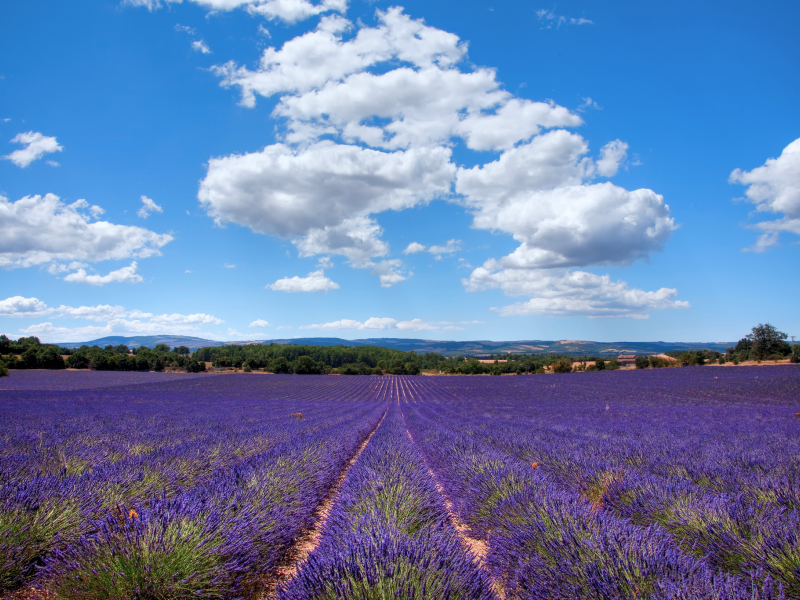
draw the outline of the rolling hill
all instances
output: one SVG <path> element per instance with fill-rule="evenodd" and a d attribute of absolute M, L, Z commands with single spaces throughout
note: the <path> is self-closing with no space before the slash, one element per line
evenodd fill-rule
<path fill-rule="evenodd" d="M 352 340 L 328 337 L 280 339 L 249 341 L 215 341 L 195 337 L 175 335 L 160 335 L 156 336 L 110 336 L 81 343 L 59 343 L 62 347 L 75 348 L 85 344 L 102 346 L 124 344 L 132 348 L 140 346 L 153 347 L 158 344 L 166 344 L 172 347 L 184 345 L 191 349 L 239 344 L 254 344 L 269 343 L 326 346 L 380 346 L 405 351 L 414 351 L 422 353 L 435 352 L 448 356 L 478 356 L 492 354 L 503 354 L 564 353 L 576 355 L 615 355 L 622 352 L 638 354 L 657 354 L 673 350 L 689 351 L 703 349 L 722 351 L 736 342 L 713 342 L 705 343 L 683 342 L 616 342 L 610 343 L 575 340 L 546 341 L 542 340 L 495 341 L 482 340 L 472 341 L 452 341 L 394 338 L 371 338 Z"/>

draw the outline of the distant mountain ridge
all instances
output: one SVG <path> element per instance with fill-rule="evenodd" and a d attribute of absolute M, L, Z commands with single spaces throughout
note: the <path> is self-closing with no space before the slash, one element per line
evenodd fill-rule
<path fill-rule="evenodd" d="M 132 348 L 142 346 L 153 348 L 158 344 L 166 344 L 172 347 L 185 346 L 193 350 L 203 347 L 271 343 L 322 346 L 379 346 L 405 351 L 415 351 L 421 353 L 435 352 L 448 356 L 476 356 L 492 354 L 523 353 L 561 353 L 577 355 L 615 355 L 623 352 L 635 354 L 657 354 L 675 350 L 686 351 L 705 349 L 724 351 L 727 347 L 734 346 L 736 342 L 695 343 L 691 342 L 617 342 L 609 343 L 575 340 L 548 341 L 542 340 L 500 341 L 449 341 L 395 338 L 371 338 L 352 340 L 324 337 L 314 338 L 268 339 L 252 341 L 216 341 L 181 335 L 159 335 L 155 336 L 109 336 L 86 342 L 57 344 L 67 348 L 76 348 L 85 344 L 102 346 L 123 344 Z"/>

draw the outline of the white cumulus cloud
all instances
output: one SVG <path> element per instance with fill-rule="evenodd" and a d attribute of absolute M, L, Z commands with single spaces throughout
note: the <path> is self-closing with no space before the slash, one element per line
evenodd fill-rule
<path fill-rule="evenodd" d="M 778 158 L 769 158 L 763 166 L 747 171 L 736 168 L 731 174 L 728 181 L 748 186 L 745 192 L 746 199 L 756 205 L 756 211 L 784 215 L 780 219 L 759 222 L 752 227 L 764 232 L 751 249 L 758 252 L 766 250 L 770 246 L 778 243 L 781 231 L 800 235 L 800 138 L 789 144 Z"/>
<path fill-rule="evenodd" d="M 454 170 L 450 162 L 450 150 L 445 148 L 417 149 L 389 153 L 353 146 L 324 141 L 298 149 L 282 144 L 267 146 L 261 152 L 210 159 L 206 178 L 201 183 L 199 198 L 206 211 L 219 224 L 232 222 L 247 226 L 256 232 L 283 237 L 306 236 L 313 230 L 340 225 L 346 220 L 388 210 L 402 210 L 448 193 Z"/>
<path fill-rule="evenodd" d="M 98 286 L 102 286 L 114 282 L 138 283 L 144 280 L 138 273 L 138 267 L 135 260 L 128 266 L 112 271 L 105 275 L 92 274 L 88 274 L 85 269 L 80 268 L 76 271 L 65 276 L 64 280 L 70 282 L 83 283 Z"/>
<path fill-rule="evenodd" d="M 278 142 L 260 151 L 211 159 L 197 198 L 217 224 L 236 223 L 260 233 L 292 240 L 301 256 L 341 255 L 355 268 L 369 268 L 386 288 L 413 275 L 392 255 L 376 216 L 384 212 L 405 210 L 440 198 L 462 204 L 473 214 L 473 227 L 512 236 L 520 246 L 510 255 L 489 261 L 481 268 L 500 277 L 554 270 L 544 279 L 558 286 L 571 268 L 599 265 L 627 265 L 661 250 L 676 227 L 664 198 L 648 188 L 630 191 L 608 182 L 596 183 L 595 178 L 615 176 L 628 155 L 628 144 L 618 139 L 605 144 L 593 159 L 585 138 L 567 130 L 584 123 L 580 115 L 550 101 L 538 102 L 513 95 L 501 86 L 494 69 L 475 66 L 467 61 L 467 44 L 453 34 L 428 25 L 395 7 L 376 11 L 376 25 L 354 23 L 338 15 L 323 16 L 315 28 L 276 47 L 267 48 L 254 69 L 232 61 L 213 67 L 222 86 L 239 88 L 242 106 L 254 107 L 259 97 L 278 97 L 272 115 L 279 124 Z M 470 150 L 499 152 L 497 159 L 471 168 L 455 167 L 451 148 L 460 145 Z M 443 245 L 409 244 L 404 254 L 426 251 L 439 258 L 460 248 L 458 239 Z M 590 24 L 587 18 L 568 18 L 543 9 L 536 16 L 550 26 Z M 573 286 L 571 293 L 580 300 L 580 288 Z M 579 109 L 597 106 L 588 100 Z M 651 302 L 647 307 L 667 306 Z"/>
<path fill-rule="evenodd" d="M 469 169 L 459 168 L 456 190 L 464 195 L 466 204 L 474 210 L 474 227 L 511 234 L 521 245 L 513 254 L 503 260 L 518 267 L 542 268 L 547 267 L 582 266 L 593 264 L 626 264 L 660 250 L 676 227 L 662 196 L 646 189 L 629 191 L 610 183 L 588 184 L 596 169 L 590 158 L 584 156 L 588 148 L 581 136 L 560 129 L 540 136 L 532 141 L 504 153 L 494 162 Z"/>
<path fill-rule="evenodd" d="M 48 307 L 46 303 L 35 298 L 25 298 L 21 296 L 16 296 L 0 301 L 0 316 L 35 317 L 47 315 L 60 318 L 95 322 L 104 324 L 70 327 L 66 327 L 47 322 L 35 324 L 19 330 L 20 334 L 40 336 L 44 341 L 65 342 L 80 342 L 111 335 L 172 334 L 200 335 L 217 339 L 216 335 L 199 330 L 201 326 L 223 324 L 223 320 L 205 313 L 184 314 L 176 313 L 159 315 L 139 310 L 130 310 L 118 305 L 103 305 L 74 307 L 61 304 L 58 308 Z"/>
<path fill-rule="evenodd" d="M 381 228 L 369 215 L 385 211 L 409 208 L 449 193 L 455 167 L 450 163 L 450 148 L 422 148 L 390 153 L 325 141 L 297 149 L 283 144 L 275 144 L 255 153 L 211 159 L 206 177 L 201 184 L 199 199 L 209 215 L 219 224 L 231 222 L 246 226 L 256 232 L 292 239 L 303 257 L 321 254 L 343 254 L 355 268 L 370 268 L 384 274 L 390 263 L 372 263 L 373 258 L 385 256 L 390 248 L 380 239 Z M 393 269 L 393 275 L 380 281 L 399 280 L 398 269 Z"/>
<path fill-rule="evenodd" d="M 11 140 L 11 143 L 25 144 L 25 147 L 14 151 L 3 157 L 21 168 L 25 168 L 33 162 L 43 157 L 45 154 L 62 151 L 63 147 L 57 143 L 56 137 L 45 136 L 38 132 L 29 131 L 25 133 L 20 133 Z"/>
<path fill-rule="evenodd" d="M 341 17 L 325 17 L 315 30 L 289 41 L 279 51 L 271 47 L 264 52 L 258 71 L 251 71 L 232 62 L 216 67 L 224 86 L 240 86 L 244 106 L 255 106 L 256 94 L 264 96 L 285 93 L 274 113 L 289 121 L 288 141 L 308 141 L 324 134 L 337 133 L 347 141 L 359 141 L 372 146 L 390 149 L 447 143 L 452 136 L 462 137 L 469 148 L 480 150 L 508 148 L 546 128 L 582 124 L 581 117 L 556 104 L 516 98 L 502 89 L 492 69 L 482 68 L 466 71 L 454 67 L 466 57 L 466 45 L 456 36 L 410 18 L 397 7 L 376 13 L 380 24 L 375 28 L 361 27 L 353 38 L 346 40 L 342 37 L 353 25 Z M 370 67 L 399 62 L 408 64 L 380 73 L 369 72 Z M 379 126 L 375 119 L 388 120 Z"/>
<path fill-rule="evenodd" d="M 629 287 L 625 281 L 612 281 L 608 275 L 597 275 L 583 271 L 512 269 L 493 270 L 486 266 L 476 269 L 464 283 L 468 291 L 478 291 L 490 288 L 501 288 L 508 296 L 530 296 L 530 300 L 495 309 L 502 316 L 538 314 L 555 316 L 568 315 L 579 315 L 591 317 L 619 317 L 648 318 L 647 310 L 690 307 L 688 302 L 675 300 L 677 289 L 665 288 L 649 292 Z"/>
<path fill-rule="evenodd" d="M 34 297 L 28 298 L 17 295 L 0 301 L 0 316 L 7 317 L 37 317 L 51 313 L 54 309 L 48 308 L 47 304 Z"/>
<path fill-rule="evenodd" d="M 347 8 L 347 0 L 323 0 L 316 4 L 306 0 L 187 0 L 213 11 L 228 11 L 238 8 L 244 8 L 252 14 L 260 15 L 272 20 L 279 20 L 291 24 L 325 12 L 335 11 L 345 12 Z M 171 3 L 180 3 L 184 0 L 123 0 L 123 3 L 131 6 L 142 7 L 152 11 Z"/>
<path fill-rule="evenodd" d="M 0 239 L 0 267 L 10 268 L 27 267 L 58 261 L 81 261 L 94 262 L 132 258 L 144 258 L 160 254 L 160 248 L 174 239 L 170 234 L 159 234 L 141 227 L 120 225 L 104 221 L 94 220 L 104 212 L 100 207 L 90 205 L 84 199 L 65 205 L 54 193 L 43 196 L 27 196 L 15 202 L 10 202 L 7 198 L 0 196 L 0 221 L 4 232 Z"/>
<path fill-rule="evenodd" d="M 439 327 L 429 323 L 427 323 L 419 319 L 414 319 L 409 321 L 401 321 L 396 324 L 397 329 L 404 330 L 418 331 L 439 329 Z"/>
<path fill-rule="evenodd" d="M 601 150 L 601 156 L 596 163 L 597 173 L 604 177 L 611 177 L 617 174 L 620 164 L 624 161 L 627 156 L 628 144 L 619 140 L 615 140 L 605 145 Z"/>
<path fill-rule="evenodd" d="M 407 254 L 412 254 L 426 251 L 426 246 L 417 242 L 411 242 L 402 253 Z"/>
<path fill-rule="evenodd" d="M 332 322 L 319 324 L 306 325 L 299 328 L 305 330 L 309 329 L 328 330 L 385 330 L 394 329 L 416 331 L 439 329 L 435 325 L 425 322 L 419 319 L 415 319 L 408 321 L 401 321 L 391 318 L 380 318 L 372 317 L 363 322 L 350 319 L 344 319 Z"/>
<path fill-rule="evenodd" d="M 124 307 L 117 305 L 102 305 L 73 307 L 62 305 L 56 309 L 58 316 L 95 321 L 107 321 L 126 317 L 129 313 Z"/>
<path fill-rule="evenodd" d="M 271 325 L 265 320 L 262 319 L 258 319 L 253 321 L 249 324 L 249 327 L 254 327 L 261 328 L 268 327 Z"/>
<path fill-rule="evenodd" d="M 273 283 L 265 286 L 274 291 L 279 291 L 291 293 L 302 292 L 327 292 L 334 289 L 339 289 L 339 285 L 325 276 L 323 270 L 319 270 L 309 273 L 307 277 L 301 277 L 297 276 L 291 277 L 285 277 Z"/>

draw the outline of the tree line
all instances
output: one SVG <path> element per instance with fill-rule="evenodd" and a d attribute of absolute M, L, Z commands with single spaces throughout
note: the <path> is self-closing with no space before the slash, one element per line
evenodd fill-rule
<path fill-rule="evenodd" d="M 7 373 L 7 369 L 63 369 L 67 368 L 115 371 L 163 371 L 167 369 L 177 369 L 189 372 L 200 372 L 205 370 L 205 364 L 196 360 L 187 346 L 181 346 L 171 349 L 168 345 L 160 344 L 154 348 L 140 347 L 133 350 L 124 345 L 108 345 L 104 347 L 84 345 L 76 349 L 71 349 L 49 344 L 42 344 L 37 337 L 24 337 L 17 340 L 10 340 L 6 335 L 0 335 L 0 373 Z"/>
<path fill-rule="evenodd" d="M 151 349 L 143 346 L 132 350 L 124 345 L 100 347 L 84 345 L 74 350 L 40 342 L 36 337 L 22 337 L 16 340 L 0 334 L 0 377 L 10 369 L 80 369 L 126 371 L 148 371 L 181 370 L 194 373 L 205 371 L 208 361 L 215 368 L 228 368 L 276 373 L 364 375 L 380 374 L 416 375 L 424 371 L 446 374 L 543 374 L 548 369 L 558 373 L 585 371 L 614 370 L 620 368 L 617 358 L 584 357 L 576 364 L 569 354 L 513 354 L 491 355 L 487 361 L 465 356 L 446 357 L 438 353 L 419 353 L 376 346 L 315 346 L 271 343 L 200 348 L 193 353 L 187 346 L 171 347 L 163 343 Z M 790 357 L 791 362 L 800 364 L 800 346 L 790 346 L 786 341 L 788 336 L 769 324 L 760 324 L 724 354 L 711 350 L 666 352 L 674 361 L 655 356 L 636 356 L 635 365 L 638 369 L 674 366 L 699 366 L 712 362 L 737 364 L 747 360 L 776 360 Z"/>

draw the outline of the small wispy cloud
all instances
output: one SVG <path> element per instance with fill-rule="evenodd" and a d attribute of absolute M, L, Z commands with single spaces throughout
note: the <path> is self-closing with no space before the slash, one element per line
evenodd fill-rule
<path fill-rule="evenodd" d="M 421 252 L 427 252 L 433 255 L 437 260 L 441 260 L 442 255 L 455 253 L 461 249 L 461 240 L 450 239 L 445 246 L 437 245 L 427 247 L 417 242 L 410 243 L 403 252 L 405 254 L 413 254 Z"/>
<path fill-rule="evenodd" d="M 553 9 L 542 9 L 535 12 L 538 19 L 546 25 L 546 28 L 559 28 L 563 25 L 578 25 L 595 24 L 590 20 L 582 17 L 578 18 L 573 18 L 562 15 L 557 15 Z"/>
<path fill-rule="evenodd" d="M 48 153 L 59 152 L 63 150 L 62 146 L 58 144 L 56 137 L 46 136 L 38 132 L 29 131 L 15 136 L 10 142 L 24 145 L 25 147 L 14 151 L 2 158 L 10 161 L 20 168 L 25 168 Z"/>
<path fill-rule="evenodd" d="M 141 218 L 145 219 L 149 217 L 151 213 L 155 212 L 159 213 L 163 213 L 163 208 L 157 204 L 151 199 L 146 196 L 142 195 L 141 197 L 142 205 L 137 211 L 137 215 Z"/>
<path fill-rule="evenodd" d="M 211 51 L 207 44 L 202 40 L 193 41 L 191 45 L 192 49 L 203 54 L 210 54 Z"/>
<path fill-rule="evenodd" d="M 602 107 L 590 97 L 583 97 L 580 105 L 575 109 L 579 112 L 584 112 L 590 109 L 602 110 Z"/>

